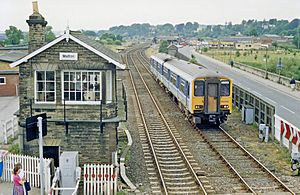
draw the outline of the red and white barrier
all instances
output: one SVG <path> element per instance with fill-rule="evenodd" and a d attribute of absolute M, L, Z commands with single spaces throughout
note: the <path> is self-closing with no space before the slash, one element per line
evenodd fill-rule
<path fill-rule="evenodd" d="M 117 194 L 117 171 L 114 165 L 96 164 L 98 165 L 92 164 L 84 164 L 84 195 L 113 195 Z"/>
<path fill-rule="evenodd" d="M 275 121 L 275 138 L 282 144 L 288 148 L 292 152 L 300 152 L 300 129 L 298 128 L 294 125 L 290 123 L 281 117 L 277 115 L 274 115 Z"/>

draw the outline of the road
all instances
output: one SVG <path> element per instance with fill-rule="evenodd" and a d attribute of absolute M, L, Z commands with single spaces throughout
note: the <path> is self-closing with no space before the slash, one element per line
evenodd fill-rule
<path fill-rule="evenodd" d="M 15 96 L 11 97 L 0 97 L 0 122 L 2 121 L 6 121 L 11 119 L 12 118 L 14 113 L 18 110 L 19 110 L 19 98 Z"/>
<path fill-rule="evenodd" d="M 190 47 L 185 47 L 180 49 L 179 48 L 179 52 L 187 56 L 194 55 L 199 63 L 203 65 L 212 70 L 217 71 L 231 78 L 235 84 L 251 92 L 257 96 L 261 98 L 267 102 L 275 106 L 275 111 L 277 115 L 283 118 L 288 121 L 296 127 L 300 128 L 300 91 L 291 91 L 291 89 L 287 87 L 271 81 L 265 79 L 235 68 L 231 68 L 229 65 L 206 56 L 200 54 L 196 52 Z"/>

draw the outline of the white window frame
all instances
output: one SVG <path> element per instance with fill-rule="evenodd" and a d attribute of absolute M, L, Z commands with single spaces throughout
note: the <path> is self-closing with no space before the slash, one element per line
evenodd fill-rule
<path fill-rule="evenodd" d="M 64 104 L 64 73 L 67 72 L 86 72 L 99 72 L 100 74 L 100 84 L 99 88 L 100 96 L 100 100 L 98 101 L 65 101 L 65 104 L 72 105 L 99 105 L 101 102 L 103 98 L 102 89 L 102 84 L 103 86 L 102 79 L 102 72 L 104 71 L 96 70 L 64 70 L 62 71 L 61 72 L 61 86 L 62 100 L 62 104 Z M 82 76 L 81 78 L 81 87 L 82 85 Z M 81 92 L 82 94 L 82 90 L 81 88 Z"/>
<path fill-rule="evenodd" d="M 112 103 L 113 99 L 113 96 L 112 93 L 113 95 L 112 88 L 113 90 L 112 85 L 113 81 L 112 80 L 112 72 L 113 71 L 109 70 L 107 71 L 106 72 L 106 103 Z M 102 99 L 102 95 L 101 93 L 101 97 Z"/>
<path fill-rule="evenodd" d="M 6 85 L 6 77 L 0 77 L 2 79 L 3 78 L 4 79 L 4 83 L 0 83 L 0 85 Z"/>
<path fill-rule="evenodd" d="M 34 75 L 34 100 L 35 104 L 56 104 L 56 94 L 57 96 L 56 91 L 56 71 L 44 70 L 35 70 Z M 49 102 L 45 101 L 44 102 L 40 101 L 37 101 L 37 91 L 38 93 L 37 88 L 37 72 L 54 72 L 54 100 L 53 102 Z M 46 93 L 46 89 L 45 87 L 45 91 Z"/>

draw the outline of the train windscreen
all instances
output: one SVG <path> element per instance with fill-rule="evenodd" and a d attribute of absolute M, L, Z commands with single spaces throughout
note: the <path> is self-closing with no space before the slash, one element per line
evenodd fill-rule
<path fill-rule="evenodd" d="M 220 95 L 223 96 L 230 96 L 230 81 L 226 80 L 225 81 L 221 81 Z"/>
<path fill-rule="evenodd" d="M 194 96 L 204 96 L 205 89 L 205 85 L 204 81 L 196 80 L 195 79 L 194 86 Z"/>

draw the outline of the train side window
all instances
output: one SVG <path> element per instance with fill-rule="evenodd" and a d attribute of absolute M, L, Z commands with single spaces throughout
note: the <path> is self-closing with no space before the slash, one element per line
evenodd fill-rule
<path fill-rule="evenodd" d="M 189 82 L 186 81 L 185 86 L 185 94 L 188 98 L 189 96 Z"/>
<path fill-rule="evenodd" d="M 165 67 L 163 67 L 163 73 L 164 77 L 168 79 L 168 69 Z"/>
<path fill-rule="evenodd" d="M 204 83 L 205 85 L 204 81 L 196 80 L 195 79 L 194 86 L 194 96 L 204 96 L 204 91 L 205 87 Z"/>
<path fill-rule="evenodd" d="M 221 82 L 220 95 L 223 96 L 230 96 L 230 81 L 226 80 L 222 81 Z"/>
<path fill-rule="evenodd" d="M 184 92 L 185 84 L 185 80 L 181 79 L 180 82 L 179 90 L 184 94 L 186 94 Z"/>
<path fill-rule="evenodd" d="M 171 82 L 175 87 L 176 85 L 176 79 L 177 77 L 175 73 L 171 72 Z"/>

